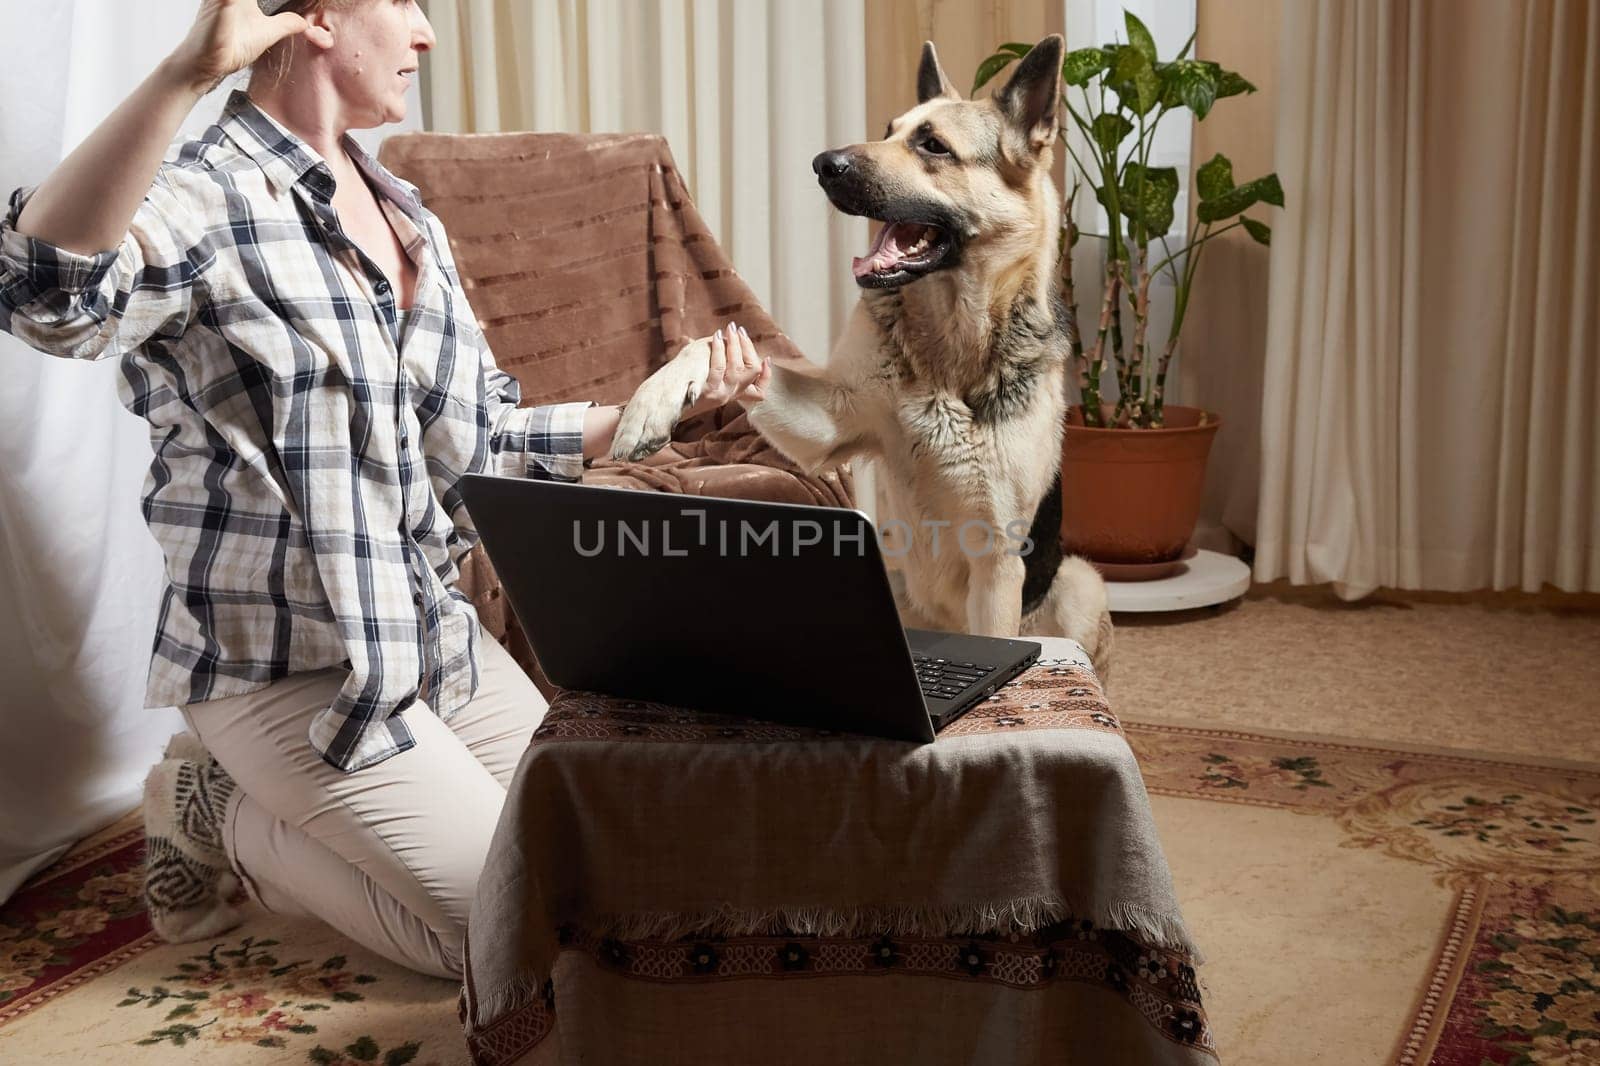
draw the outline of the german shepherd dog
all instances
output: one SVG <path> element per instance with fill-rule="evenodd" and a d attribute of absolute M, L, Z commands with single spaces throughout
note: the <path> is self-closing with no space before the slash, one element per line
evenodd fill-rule
<path fill-rule="evenodd" d="M 900 606 L 906 626 L 1000 636 L 1063 635 L 1082 644 L 1102 677 L 1108 673 L 1112 632 L 1104 583 L 1088 562 L 1061 554 L 1059 467 L 1065 410 L 1068 313 L 1060 294 L 1057 257 L 1062 205 L 1051 176 L 1064 44 L 1053 35 L 1032 48 L 1004 87 L 987 100 L 963 100 L 945 76 L 931 42 L 924 45 L 917 81 L 918 105 L 891 121 L 882 140 L 824 152 L 812 162 L 820 184 L 836 209 L 883 223 L 867 255 L 853 262 L 860 298 L 824 369 L 803 361 L 775 362 L 764 399 L 748 405 L 750 421 L 768 441 L 805 471 L 825 470 L 860 454 L 877 461 L 889 511 L 910 529 Z M 665 439 L 709 372 L 709 342 L 694 341 L 642 384 L 627 405 L 615 438 L 613 456 L 634 459 Z"/>

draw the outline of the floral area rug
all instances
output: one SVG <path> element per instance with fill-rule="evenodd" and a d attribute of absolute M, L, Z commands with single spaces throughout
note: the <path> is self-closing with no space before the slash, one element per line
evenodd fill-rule
<path fill-rule="evenodd" d="M 1600 768 L 1527 763 L 1294 737 L 1152 725 L 1129 725 L 1188 920 L 1210 958 L 1200 974 L 1222 1061 L 1232 1066 L 1302 1063 L 1462 1066 L 1595 1066 L 1600 1057 Z M 134 1066 L 200 1057 L 211 1063 L 310 1063 L 319 1066 L 456 1066 L 469 1060 L 456 1016 L 456 985 L 406 972 L 352 944 L 327 927 L 252 911 L 244 926 L 214 941 L 173 946 L 155 940 L 137 899 L 143 836 L 129 820 L 84 843 L 0 908 L 0 1063 L 113 1062 Z"/>
<path fill-rule="evenodd" d="M 1261 1062 L 1395 1063 L 1399 1066 L 1600 1066 L 1600 767 L 1519 762 L 1309 739 L 1168 726 L 1130 727 L 1189 922 L 1216 965 L 1202 967 L 1204 989 L 1224 1063 Z M 1229 837 L 1247 820 L 1263 834 L 1281 832 L 1315 842 L 1296 868 L 1286 861 L 1298 845 L 1287 834 L 1279 843 L 1276 887 L 1218 876 L 1234 849 Z M 1273 937 L 1247 963 L 1220 964 L 1238 945 L 1211 939 L 1226 922 L 1270 928 L 1299 898 L 1324 921 Z M 1173 839 L 1173 821 L 1198 799 L 1210 807 L 1254 808 L 1252 815 L 1202 821 L 1210 860 L 1182 861 L 1187 844 Z M 1226 886 L 1215 921 L 1195 911 L 1186 888 Z M 1295 1008 L 1271 1020 L 1275 986 L 1292 982 L 1309 993 Z M 1402 997 L 1396 979 L 1410 975 L 1413 987 Z M 1375 938 L 1371 925 L 1390 922 Z M 1341 926 L 1341 911 L 1356 918 Z"/>
<path fill-rule="evenodd" d="M 468 1060 L 454 1007 L 459 987 L 452 982 L 412 974 L 359 948 L 328 927 L 249 909 L 246 924 L 215 940 L 183 945 L 165 945 L 152 934 L 140 900 L 144 836 L 131 818 L 88 841 L 26 886 L 0 910 L 0 1063 L 13 1066 L 53 1063 L 116 1062 L 119 1066 L 199 1060 L 211 1063 L 306 1063 L 325 1066 L 455 1066 Z"/>

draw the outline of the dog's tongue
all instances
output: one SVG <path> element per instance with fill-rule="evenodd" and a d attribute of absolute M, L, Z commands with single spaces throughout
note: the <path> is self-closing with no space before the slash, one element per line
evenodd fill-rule
<path fill-rule="evenodd" d="M 923 227 L 901 223 L 890 223 L 883 226 L 866 256 L 852 258 L 853 275 L 858 278 L 882 271 L 905 257 L 908 247 L 914 244 Z"/>

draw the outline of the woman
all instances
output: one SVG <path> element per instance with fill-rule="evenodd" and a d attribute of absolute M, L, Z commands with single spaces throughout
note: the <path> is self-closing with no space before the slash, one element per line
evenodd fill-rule
<path fill-rule="evenodd" d="M 320 917 L 387 958 L 425 973 L 459 978 L 465 921 L 509 780 L 546 704 L 456 588 L 457 561 L 477 540 L 456 486 L 467 471 L 577 481 L 586 459 L 608 453 L 619 410 L 582 403 L 519 409 L 517 382 L 497 368 L 464 295 L 440 222 L 345 133 L 402 119 L 409 85 L 434 34 L 414 0 L 206 0 L 188 37 L 39 188 L 17 191 L 0 226 L 0 326 L 46 353 L 77 358 L 121 357 L 123 403 L 150 422 L 154 459 L 146 485 L 145 516 L 166 557 L 167 584 L 153 652 L 147 706 L 179 705 L 195 737 L 179 736 L 146 782 L 147 900 L 156 929 L 170 941 L 213 936 L 239 920 L 225 901 L 235 873 L 259 903 L 275 912 Z M 691 414 L 759 395 L 770 375 L 748 338 L 731 327 L 714 341 L 715 366 Z M 161 158 L 189 110 L 220 78 L 254 63 L 248 92 L 234 92 L 217 123 L 167 163 Z"/>

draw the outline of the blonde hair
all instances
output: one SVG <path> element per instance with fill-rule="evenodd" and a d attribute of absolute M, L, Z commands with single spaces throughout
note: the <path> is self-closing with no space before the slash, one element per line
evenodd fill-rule
<path fill-rule="evenodd" d="M 252 76 L 259 70 L 269 77 L 274 88 L 280 85 L 288 70 L 297 37 L 291 37 L 278 42 L 263 53 L 251 66 Z M 289 12 L 306 16 L 322 11 L 343 9 L 353 6 L 362 0 L 292 0 L 279 8 L 279 13 Z"/>

